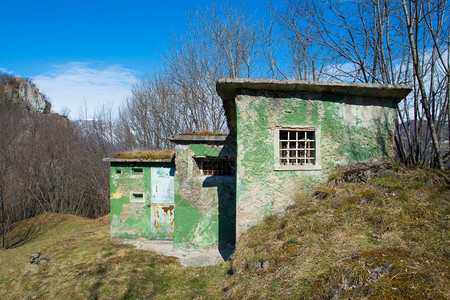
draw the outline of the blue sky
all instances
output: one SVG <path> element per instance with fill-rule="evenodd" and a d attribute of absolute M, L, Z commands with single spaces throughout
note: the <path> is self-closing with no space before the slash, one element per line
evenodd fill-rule
<path fill-rule="evenodd" d="M 214 2 L 198 0 L 172 1 L 129 0 L 125 1 L 81 0 L 73 1 L 31 0 L 0 0 L 0 30 L 2 37 L 0 47 L 0 71 L 32 79 L 45 94 L 50 97 L 55 112 L 60 112 L 65 108 L 69 108 L 71 119 L 77 118 L 81 107 L 85 102 L 90 112 L 102 105 L 113 105 L 116 109 L 128 94 L 135 79 L 160 68 L 160 56 L 164 47 L 168 45 L 172 34 L 182 34 L 186 29 L 188 21 L 187 13 L 203 7 L 209 6 Z M 265 10 L 261 0 L 248 0 L 246 5 L 249 12 Z"/>

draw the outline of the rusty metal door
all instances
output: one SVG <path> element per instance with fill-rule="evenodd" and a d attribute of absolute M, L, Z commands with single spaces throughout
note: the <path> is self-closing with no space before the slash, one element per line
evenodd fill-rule
<path fill-rule="evenodd" d="M 154 239 L 173 239 L 174 206 L 174 176 L 175 168 L 165 167 L 152 167 L 151 170 L 151 237 Z"/>

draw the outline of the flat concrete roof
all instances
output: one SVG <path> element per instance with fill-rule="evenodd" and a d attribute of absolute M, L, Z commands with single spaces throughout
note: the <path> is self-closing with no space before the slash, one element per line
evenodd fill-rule
<path fill-rule="evenodd" d="M 398 103 L 408 95 L 412 90 L 410 86 L 398 84 L 394 85 L 390 84 L 349 83 L 343 82 L 331 82 L 311 81 L 289 80 L 261 79 L 223 78 L 225 79 L 219 79 L 216 83 L 216 91 L 222 99 L 226 115 L 228 127 L 230 132 L 234 132 L 236 127 L 235 105 L 234 101 L 236 94 L 242 93 L 239 90 L 270 91 L 274 91 L 296 93 L 314 93 L 318 94 L 325 93 L 330 93 L 338 95 L 348 96 L 365 97 L 375 99 L 385 99 L 390 102 Z"/>
<path fill-rule="evenodd" d="M 103 158 L 103 161 L 108 162 L 127 162 L 131 163 L 135 162 L 146 163 L 173 163 L 173 158 L 158 159 L 144 158 L 119 158 L 109 157 L 107 158 Z"/>
<path fill-rule="evenodd" d="M 330 93 L 355 96 L 365 96 L 394 99 L 398 102 L 408 95 L 412 89 L 407 85 L 378 84 L 360 83 L 334 82 L 311 81 L 291 80 L 259 79 L 225 78 L 217 80 L 216 89 L 220 97 L 224 100 L 234 99 L 237 89 L 243 89 L 292 92 Z"/>
<path fill-rule="evenodd" d="M 206 143 L 212 143 L 210 142 L 216 143 L 220 142 L 222 143 L 226 141 L 228 136 L 223 134 L 219 135 L 185 135 L 181 134 L 183 135 L 171 135 L 169 136 L 169 140 L 175 143 L 193 143 L 191 142 L 197 143 L 201 142 Z"/>

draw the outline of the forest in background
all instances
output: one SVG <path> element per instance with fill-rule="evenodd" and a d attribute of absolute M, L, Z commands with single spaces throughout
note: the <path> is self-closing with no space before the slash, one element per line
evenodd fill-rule
<path fill-rule="evenodd" d="M 269 12 L 270 18 L 265 19 L 252 12 L 248 12 L 242 3 L 215 5 L 189 15 L 189 25 L 184 35 L 172 37 L 171 44 L 162 54 L 163 69 L 138 81 L 132 90 L 132 96 L 126 100 L 120 111 L 119 122 L 129 139 L 128 148 L 163 148 L 172 147 L 167 138 L 171 134 L 189 131 L 207 130 L 215 132 L 227 131 L 222 103 L 215 90 L 215 83 L 220 78 L 262 78 L 353 82 L 387 84 L 406 84 L 414 88 L 409 96 L 399 104 L 397 111 L 396 149 L 398 159 L 407 165 L 414 166 L 444 168 L 449 159 L 449 148 L 450 30 L 450 16 L 448 2 L 444 0 L 374 0 L 370 1 L 302 0 L 284 0 L 276 3 L 265 2 L 261 7 Z"/>
<path fill-rule="evenodd" d="M 14 246 L 8 243 L 8 235 L 14 222 L 32 217 L 45 212 L 54 212 L 70 214 L 92 218 L 103 216 L 109 212 L 109 180 L 108 165 L 101 160 L 115 150 L 114 145 L 105 140 L 104 133 L 100 132 L 98 122 L 92 122 L 89 128 L 83 127 L 65 117 L 58 114 L 33 110 L 23 99 L 11 97 L 23 82 L 27 82 L 35 88 L 34 84 L 30 81 L 0 73 L 0 225 L 1 247 L 6 248 Z"/>
<path fill-rule="evenodd" d="M 123 149 L 163 149 L 173 147 L 167 139 L 170 134 L 203 130 L 227 132 L 226 123 L 221 101 L 215 90 L 215 83 L 220 78 L 265 78 L 397 84 L 409 84 L 414 90 L 397 108 L 398 122 L 396 133 L 397 160 L 409 166 L 444 168 L 449 159 L 449 91 L 450 87 L 449 56 L 449 9 L 447 1 L 439 0 L 408 1 L 404 0 L 341 1 L 285 0 L 278 7 L 267 4 L 261 8 L 270 11 L 270 19 L 261 19 L 238 3 L 217 5 L 190 14 L 186 34 L 172 37 L 171 44 L 161 55 L 164 67 L 158 72 L 138 80 L 132 90 L 132 96 L 124 101 L 117 118 L 105 107 L 95 112 L 91 121 L 81 117 L 79 121 L 71 121 L 59 115 L 38 113 L 9 101 L 7 95 L 0 90 L 0 212 L 2 247 L 8 247 L 8 234 L 12 223 L 45 212 L 60 212 L 95 218 L 109 212 L 108 188 L 108 166 L 101 159 Z M 2 73 L 0 85 L 10 84 L 15 78 Z"/>

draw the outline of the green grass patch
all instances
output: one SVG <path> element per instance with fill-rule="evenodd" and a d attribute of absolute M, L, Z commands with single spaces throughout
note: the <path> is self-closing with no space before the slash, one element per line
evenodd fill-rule
<path fill-rule="evenodd" d="M 281 214 L 269 215 L 259 224 L 240 236 L 231 262 L 215 266 L 182 268 L 174 259 L 110 242 L 109 216 L 94 220 L 58 214 L 46 214 L 15 224 L 11 233 L 12 249 L 0 250 L 0 299 L 250 299 L 450 299 L 449 204 L 450 192 L 446 173 L 429 170 L 414 170 L 395 165 L 388 177 L 370 178 L 362 184 L 347 182 L 334 172 L 333 179 L 321 184 L 313 195 L 302 194 Z M 32 269 L 28 255 L 38 252 L 48 261 Z"/>
<path fill-rule="evenodd" d="M 163 256 L 114 243 L 109 240 L 110 234 L 108 216 L 95 220 L 91 220 L 67 215 L 45 214 L 16 225 L 17 230 L 12 232 L 13 236 L 20 233 L 29 226 L 35 227 L 35 231 L 41 233 L 13 248 L 0 251 L 0 260 L 2 264 L 0 271 L 0 299 L 150 299 L 166 299 L 170 298 L 183 299 L 215 299 L 224 297 L 223 286 L 228 277 L 229 263 L 216 266 L 197 268 L 184 268 L 178 264 L 175 258 Z M 29 255 L 38 251 L 42 258 L 46 258 L 47 262 L 34 267 L 30 264 Z"/>

